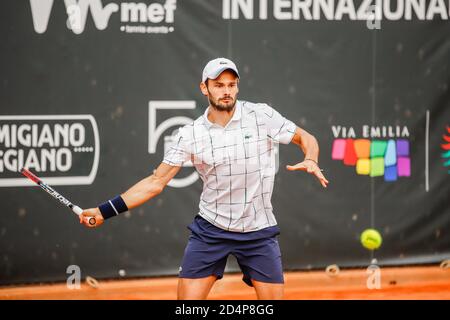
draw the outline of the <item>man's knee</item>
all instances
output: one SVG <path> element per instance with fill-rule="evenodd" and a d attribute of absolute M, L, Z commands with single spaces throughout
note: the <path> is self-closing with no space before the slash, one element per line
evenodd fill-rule
<path fill-rule="evenodd" d="M 283 299 L 284 295 L 284 284 L 282 283 L 269 283 L 257 281 L 252 279 L 252 283 L 255 289 L 258 299 L 263 300 L 279 300 Z"/>
<path fill-rule="evenodd" d="M 178 300 L 197 300 L 206 299 L 211 289 L 217 278 L 216 276 L 212 275 L 204 278 L 193 279 L 189 278 L 179 278 L 178 283 L 178 292 L 177 296 Z"/>

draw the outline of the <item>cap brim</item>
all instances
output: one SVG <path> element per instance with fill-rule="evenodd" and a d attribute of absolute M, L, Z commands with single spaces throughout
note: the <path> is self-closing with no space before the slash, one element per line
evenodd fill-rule
<path fill-rule="evenodd" d="M 208 75 L 206 79 L 204 81 L 207 79 L 213 79 L 213 80 L 217 78 L 220 74 L 226 70 L 231 70 L 237 74 L 238 78 L 240 78 L 239 74 L 237 70 L 233 68 L 228 66 L 225 66 L 220 68 L 213 73 Z"/>

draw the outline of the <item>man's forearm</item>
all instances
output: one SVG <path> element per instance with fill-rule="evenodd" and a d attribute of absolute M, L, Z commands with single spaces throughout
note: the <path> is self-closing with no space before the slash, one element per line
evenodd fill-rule
<path fill-rule="evenodd" d="M 287 169 L 291 171 L 301 170 L 315 175 L 319 180 L 322 186 L 326 188 L 329 182 L 324 176 L 322 172 L 323 171 L 318 165 L 319 151 L 319 147 L 316 138 L 304 130 L 297 127 L 294 135 L 292 139 L 292 142 L 299 146 L 305 154 L 305 160 L 309 159 L 311 161 L 304 161 L 295 165 L 288 165 Z"/>
<path fill-rule="evenodd" d="M 173 166 L 163 163 L 161 163 L 151 176 L 143 179 L 134 185 L 125 192 L 105 202 L 94 208 L 84 210 L 80 217 L 80 223 L 82 223 L 89 227 L 96 227 L 102 224 L 105 220 L 120 214 L 136 207 L 144 203 L 159 194 L 169 182 L 177 173 L 181 168 L 181 166 Z M 95 217 L 96 222 L 93 226 L 87 222 L 86 217 Z"/>
<path fill-rule="evenodd" d="M 319 148 L 318 143 L 315 137 L 303 129 L 297 127 L 294 137 L 293 136 L 292 142 L 298 145 L 302 150 L 305 155 L 305 159 L 310 159 L 318 163 L 319 152 Z"/>
<path fill-rule="evenodd" d="M 128 208 L 131 209 L 141 205 L 152 198 L 161 193 L 164 188 L 164 184 L 159 180 L 162 180 L 153 175 L 143 179 L 137 183 L 121 195 Z"/>
<path fill-rule="evenodd" d="M 303 142 L 303 150 L 305 154 L 305 159 L 310 159 L 318 163 L 319 153 L 319 148 L 317 140 L 315 137 L 308 133 L 307 132 L 304 138 L 302 138 Z"/>

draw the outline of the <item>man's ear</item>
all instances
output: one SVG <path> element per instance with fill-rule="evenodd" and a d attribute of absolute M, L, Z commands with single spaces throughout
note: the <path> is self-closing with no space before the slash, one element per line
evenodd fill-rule
<path fill-rule="evenodd" d="M 200 89 L 203 95 L 208 96 L 208 92 L 207 85 L 203 82 L 201 82 L 200 85 Z"/>

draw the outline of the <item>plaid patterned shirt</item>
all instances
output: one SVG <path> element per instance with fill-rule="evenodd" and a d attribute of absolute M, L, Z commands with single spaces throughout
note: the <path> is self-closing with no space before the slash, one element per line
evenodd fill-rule
<path fill-rule="evenodd" d="M 237 232 L 250 232 L 277 225 L 273 212 L 271 202 L 275 173 L 275 153 L 274 144 L 279 143 L 286 144 L 290 143 L 295 132 L 296 125 L 285 118 L 267 104 L 254 103 L 238 100 L 232 118 L 224 128 L 210 122 L 207 117 L 208 110 L 191 124 L 181 127 L 173 140 L 173 144 L 165 154 L 163 162 L 172 166 L 182 166 L 187 160 L 192 162 L 204 183 L 199 205 L 199 215 L 214 225 L 225 230 Z"/>

